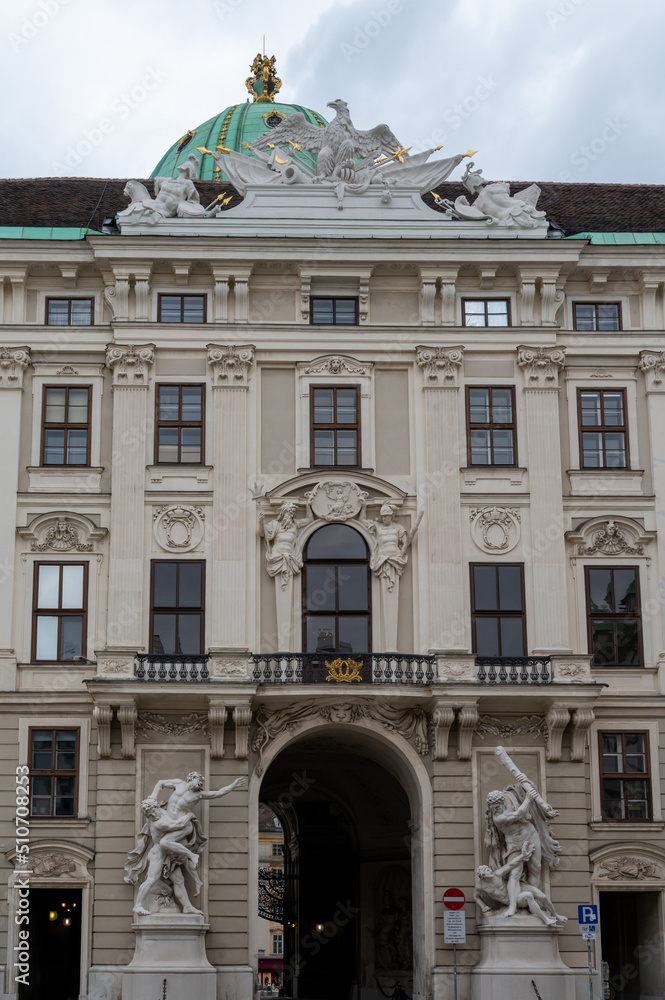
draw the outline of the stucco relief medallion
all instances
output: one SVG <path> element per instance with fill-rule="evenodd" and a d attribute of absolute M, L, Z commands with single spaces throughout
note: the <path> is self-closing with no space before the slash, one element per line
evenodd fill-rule
<path fill-rule="evenodd" d="M 70 875 L 77 872 L 77 864 L 71 859 L 62 854 L 50 853 L 41 856 L 32 862 L 32 869 L 34 874 L 43 877 L 59 877 L 65 875 Z"/>
<path fill-rule="evenodd" d="M 474 543 L 482 550 L 489 553 L 498 552 L 508 552 L 515 548 L 519 540 L 521 532 L 520 525 L 520 512 L 518 508 L 506 508 L 495 506 L 480 508 L 473 508 L 470 512 L 470 519 L 472 523 L 471 532 Z"/>
<path fill-rule="evenodd" d="M 199 545 L 203 536 L 205 515 L 201 507 L 178 504 L 170 506 L 156 508 L 153 513 L 154 529 L 154 536 L 159 545 L 167 551 L 190 551 Z"/>
<path fill-rule="evenodd" d="M 368 498 L 368 493 L 359 489 L 355 483 L 347 481 L 325 481 L 317 484 L 306 496 L 316 517 L 326 521 L 344 521 L 357 517 Z"/>

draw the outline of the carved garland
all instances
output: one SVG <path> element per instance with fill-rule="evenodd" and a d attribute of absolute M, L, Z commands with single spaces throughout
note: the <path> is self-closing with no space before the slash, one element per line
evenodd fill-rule
<path fill-rule="evenodd" d="M 539 715 L 528 715 L 520 717 L 513 722 L 504 722 L 499 718 L 485 715 L 481 715 L 475 729 L 476 733 L 484 740 L 489 736 L 494 736 L 506 740 L 516 736 L 529 736 L 535 741 L 541 738 L 548 740 L 548 730 L 547 723 L 544 717 Z"/>
<path fill-rule="evenodd" d="M 621 857 L 609 859 L 600 863 L 599 868 L 599 876 L 614 881 L 624 880 L 629 881 L 639 881 L 649 879 L 660 879 L 662 875 L 660 868 L 656 865 L 643 859 L 630 856 L 621 856 Z"/>
<path fill-rule="evenodd" d="M 199 713 L 190 713 L 177 719 L 169 719 L 161 714 L 148 712 L 140 712 L 137 717 L 135 724 L 136 732 L 144 737 L 153 732 L 176 737 L 195 732 L 200 730 L 206 739 L 209 735 L 209 721 L 207 716 Z"/>

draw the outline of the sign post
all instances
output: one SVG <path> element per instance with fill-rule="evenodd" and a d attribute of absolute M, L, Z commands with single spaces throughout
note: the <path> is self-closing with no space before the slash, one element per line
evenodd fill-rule
<path fill-rule="evenodd" d="M 597 905 L 591 904 L 585 905 L 578 905 L 578 920 L 583 939 L 587 940 L 588 958 L 589 984 L 589 994 L 590 1000 L 594 1000 L 593 995 L 593 983 L 592 976 L 593 972 L 591 954 L 591 941 L 596 939 L 596 929 L 598 925 L 598 909 Z"/>
<path fill-rule="evenodd" d="M 454 999 L 458 999 L 457 980 L 457 966 L 456 949 L 458 943 L 462 944 L 466 942 L 465 913 L 463 909 L 465 901 L 465 894 L 457 888 L 451 888 L 444 891 L 443 902 L 446 908 L 444 912 L 444 942 L 453 944 Z"/>

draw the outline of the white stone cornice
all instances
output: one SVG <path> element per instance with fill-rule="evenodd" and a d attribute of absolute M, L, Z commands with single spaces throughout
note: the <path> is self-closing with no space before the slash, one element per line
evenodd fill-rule
<path fill-rule="evenodd" d="M 155 345 L 151 344 L 135 346 L 110 344 L 106 349 L 106 365 L 113 371 L 113 388 L 123 387 L 147 388 L 149 383 L 149 373 L 154 360 Z"/>
<path fill-rule="evenodd" d="M 646 350 L 640 353 L 639 369 L 644 373 L 646 384 L 646 390 L 648 393 L 665 392 L 665 352 L 657 352 Z"/>
<path fill-rule="evenodd" d="M 208 362 L 212 371 L 212 383 L 214 388 L 244 388 L 248 386 L 251 368 L 254 362 L 255 345 L 218 345 L 208 344 Z"/>
<path fill-rule="evenodd" d="M 13 347 L 1 346 L 0 351 L 0 388 L 14 388 L 22 389 L 24 373 L 30 363 L 30 347 Z"/>
<path fill-rule="evenodd" d="M 434 388 L 455 389 L 459 388 L 459 378 L 463 366 L 464 348 L 460 346 L 450 348 L 419 346 L 416 349 L 416 362 L 423 369 L 424 379 L 424 388 Z"/>
<path fill-rule="evenodd" d="M 558 389 L 559 381 L 559 373 L 565 366 L 565 348 L 553 347 L 539 347 L 519 346 L 518 351 L 517 365 L 523 370 L 525 379 L 525 389 Z"/>

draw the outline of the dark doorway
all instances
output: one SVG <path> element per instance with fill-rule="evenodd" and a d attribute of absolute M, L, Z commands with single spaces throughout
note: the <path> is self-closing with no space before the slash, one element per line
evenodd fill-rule
<path fill-rule="evenodd" d="M 410 808 L 407 795 L 397 779 L 358 744 L 344 745 L 344 733 L 337 739 L 330 730 L 325 735 L 311 736 L 289 747 L 270 765 L 262 786 L 261 798 L 279 817 L 284 829 L 284 994 L 307 1000 L 381 1000 L 377 980 L 389 994 L 398 980 L 411 996 L 413 969 Z"/>
<path fill-rule="evenodd" d="M 660 928 L 660 892 L 600 892 L 600 927 L 602 938 L 602 958 L 609 968 L 608 997 L 612 1000 L 658 1000 L 665 995 L 664 961 Z"/>
<path fill-rule="evenodd" d="M 82 889 L 30 889 L 30 923 L 29 927 L 30 975 L 29 985 L 19 984 L 18 1000 L 77 1000 L 80 991 L 81 926 Z"/>

